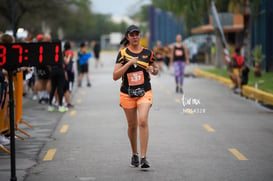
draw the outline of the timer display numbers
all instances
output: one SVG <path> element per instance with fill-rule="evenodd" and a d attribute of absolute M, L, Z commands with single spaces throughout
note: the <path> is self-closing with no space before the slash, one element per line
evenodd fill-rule
<path fill-rule="evenodd" d="M 28 66 L 51 65 L 61 65 L 63 60 L 62 61 L 62 57 L 61 42 L 38 42 L 36 43 L 23 43 L 1 44 L 0 42 L 0 67 L 7 69 L 13 69 L 24 66 Z"/>

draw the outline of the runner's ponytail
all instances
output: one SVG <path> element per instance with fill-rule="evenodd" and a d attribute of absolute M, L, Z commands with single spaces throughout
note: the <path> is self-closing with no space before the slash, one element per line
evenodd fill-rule
<path fill-rule="evenodd" d="M 123 45 L 125 47 L 129 45 L 129 42 L 127 38 L 125 37 L 120 41 L 120 45 Z"/>

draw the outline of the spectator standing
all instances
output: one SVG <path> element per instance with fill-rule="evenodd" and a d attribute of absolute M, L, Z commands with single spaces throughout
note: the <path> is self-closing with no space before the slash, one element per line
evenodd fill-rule
<path fill-rule="evenodd" d="M 71 49 L 71 44 L 68 40 L 64 45 L 64 53 L 63 51 L 64 57 L 64 63 L 65 77 L 64 94 L 65 100 L 67 104 L 67 108 L 71 108 L 74 107 L 71 103 L 70 96 L 73 88 L 74 78 L 74 72 L 73 63 L 74 53 Z"/>
<path fill-rule="evenodd" d="M 172 50 L 171 49 L 169 44 L 166 44 L 164 48 L 164 53 L 165 57 L 164 55 L 164 61 L 166 66 L 169 67 L 171 55 Z"/>
<path fill-rule="evenodd" d="M 37 95 L 38 97 L 39 103 L 47 103 L 49 99 L 50 85 L 50 73 L 49 66 L 45 65 L 40 65 L 36 67 L 36 69 L 37 81 L 35 78 L 35 81 L 33 89 L 33 100 L 37 100 Z M 42 41 L 49 42 L 51 41 L 51 36 L 47 34 L 47 35 L 38 34 L 36 37 L 36 41 L 39 42 L 44 42 Z"/>
<path fill-rule="evenodd" d="M 95 65 L 96 69 L 99 65 L 102 67 L 103 67 L 103 64 L 100 59 L 100 55 L 101 47 L 99 42 L 98 41 L 94 41 L 93 44 L 93 49 L 95 60 Z"/>
<path fill-rule="evenodd" d="M 82 83 L 82 79 L 84 75 L 86 76 L 87 86 L 90 87 L 91 87 L 91 83 L 89 77 L 89 63 L 88 63 L 90 58 L 92 57 L 92 54 L 87 52 L 87 45 L 85 43 L 81 43 L 80 47 L 80 51 L 78 53 L 79 69 L 80 73 L 78 79 L 78 87 L 81 87 Z"/>
<path fill-rule="evenodd" d="M 64 48 L 64 57 L 65 69 L 67 73 L 68 78 L 69 88 L 69 89 L 71 93 L 74 85 L 75 78 L 74 63 L 73 58 L 74 60 L 75 54 L 72 50 L 71 44 L 68 40 L 66 43 L 65 41 Z"/>
<path fill-rule="evenodd" d="M 232 55 L 232 60 L 231 58 L 232 63 L 233 73 L 233 81 L 235 85 L 234 89 L 235 93 L 241 93 L 241 80 L 240 73 L 242 68 L 244 64 L 244 58 L 242 54 L 241 56 L 241 51 L 240 47 L 236 47 L 235 50 L 235 51 Z"/>
<path fill-rule="evenodd" d="M 205 60 L 206 64 L 211 64 L 212 60 L 211 51 L 212 42 L 211 37 L 208 36 L 206 40 L 207 40 L 205 46 Z"/>
<path fill-rule="evenodd" d="M 248 75 L 250 70 L 249 69 L 245 62 L 244 62 L 242 67 L 241 70 L 241 76 L 240 74 L 241 80 L 241 86 L 249 84 L 248 83 L 249 75 Z"/>
<path fill-rule="evenodd" d="M 65 85 L 65 78 L 64 63 L 50 66 L 51 70 L 50 75 L 50 84 L 51 82 L 50 91 L 49 102 L 48 111 L 51 112 L 55 109 L 53 105 L 52 106 L 52 101 L 55 94 L 56 89 L 57 90 L 58 100 L 58 110 L 59 112 L 63 112 L 68 111 L 67 107 L 63 106 L 64 87 Z"/>
<path fill-rule="evenodd" d="M 162 69 L 164 62 L 164 55 L 165 57 L 164 46 L 163 48 L 162 43 L 159 39 L 156 43 L 156 45 L 153 49 L 153 51 L 155 55 L 156 60 L 159 67 L 159 71 L 162 71 Z"/>
<path fill-rule="evenodd" d="M 193 39 L 191 47 L 191 51 L 192 61 L 190 62 L 195 63 L 197 62 L 197 60 L 198 46 L 195 39 Z"/>
<path fill-rule="evenodd" d="M 5 121 L 8 121 L 9 111 L 8 104 L 9 100 L 8 91 L 8 84 L 7 71 L 4 69 L 0 68 L 0 78 L 1 96 L 0 94 L 1 98 L 0 104 L 1 102 L 0 111 L 1 115 L 0 120 L 0 122 L 5 123 Z M 14 37 L 7 34 L 1 34 L 0 37 L 0 43 L 10 43 L 14 42 Z M 0 132 L 0 145 L 9 145 L 10 143 L 10 139 Z M 2 131 L 1 129 L 0 131 Z"/>

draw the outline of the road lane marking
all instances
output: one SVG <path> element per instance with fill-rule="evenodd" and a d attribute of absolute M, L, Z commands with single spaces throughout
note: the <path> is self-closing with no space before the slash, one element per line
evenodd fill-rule
<path fill-rule="evenodd" d="M 76 113 L 75 109 L 74 111 L 73 109 L 70 113 L 71 116 L 74 116 Z"/>
<path fill-rule="evenodd" d="M 180 104 L 181 102 L 181 101 L 178 97 L 177 99 L 176 97 L 175 102 Z"/>
<path fill-rule="evenodd" d="M 229 148 L 229 151 L 239 160 L 248 160 L 243 154 L 236 149 L 234 148 Z"/>
<path fill-rule="evenodd" d="M 209 132 L 215 132 L 215 128 L 214 130 L 209 124 L 203 124 L 203 127 Z"/>
<path fill-rule="evenodd" d="M 160 90 L 163 91 L 164 91 L 164 88 L 161 84 L 160 86 Z"/>
<path fill-rule="evenodd" d="M 45 161 L 49 161 L 53 160 L 54 157 L 56 152 L 56 149 L 49 149 L 46 154 L 43 160 Z"/>
<path fill-rule="evenodd" d="M 60 133 L 66 133 L 69 127 L 68 125 L 63 125 L 60 130 Z"/>
<path fill-rule="evenodd" d="M 86 91 L 82 91 L 81 93 L 82 95 L 86 95 Z"/>
<path fill-rule="evenodd" d="M 78 99 L 76 100 L 77 104 L 79 104 L 83 101 L 80 99 Z"/>

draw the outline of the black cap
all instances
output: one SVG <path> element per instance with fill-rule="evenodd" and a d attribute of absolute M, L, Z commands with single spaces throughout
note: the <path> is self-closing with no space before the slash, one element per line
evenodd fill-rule
<path fill-rule="evenodd" d="M 133 32 L 140 32 L 139 28 L 135 25 L 132 25 L 128 27 L 126 31 L 126 35 Z"/>

